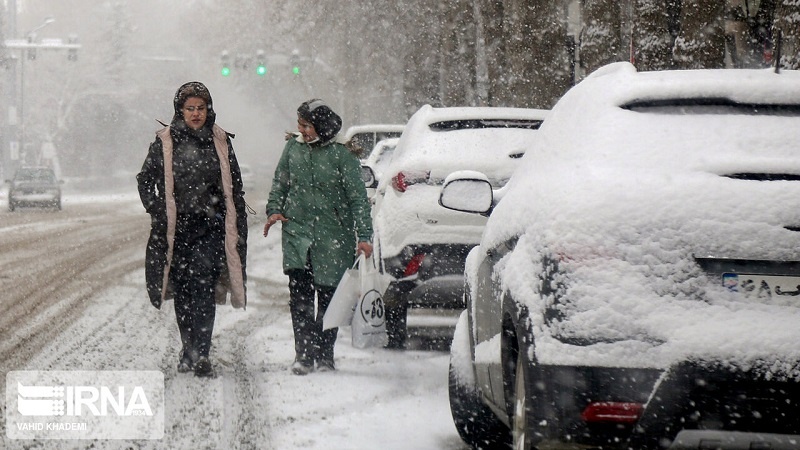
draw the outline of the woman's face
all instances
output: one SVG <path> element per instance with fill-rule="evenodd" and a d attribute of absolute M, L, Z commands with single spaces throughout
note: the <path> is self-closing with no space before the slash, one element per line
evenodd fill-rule
<path fill-rule="evenodd" d="M 301 118 L 298 118 L 298 130 L 301 134 L 305 142 L 312 142 L 318 138 L 318 135 L 313 125 L 309 122 Z"/>
<path fill-rule="evenodd" d="M 198 97 L 189 97 L 185 102 L 182 108 L 183 118 L 188 127 L 194 130 L 199 130 L 204 126 L 207 118 L 207 106 L 205 101 Z"/>

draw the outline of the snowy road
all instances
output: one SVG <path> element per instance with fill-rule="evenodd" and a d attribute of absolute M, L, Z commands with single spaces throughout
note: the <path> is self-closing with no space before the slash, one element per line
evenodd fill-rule
<path fill-rule="evenodd" d="M 293 360 L 293 344 L 287 301 L 286 277 L 281 273 L 279 232 L 266 239 L 259 234 L 264 215 L 251 216 L 248 264 L 249 305 L 246 311 L 219 306 L 211 356 L 218 376 L 211 381 L 176 372 L 178 336 L 171 304 L 159 311 L 150 306 L 144 289 L 143 260 L 149 221 L 134 195 L 93 198 L 66 195 L 63 212 L 23 210 L 11 214 L 0 200 L 0 371 L 3 392 L 0 448 L 119 449 L 465 449 L 451 421 L 447 397 L 447 352 L 441 349 L 398 352 L 381 349 L 359 350 L 350 346 L 348 329 L 341 330 L 336 352 L 338 371 L 298 377 L 286 370 Z M 5 374 L 13 370 L 159 370 L 165 374 L 166 404 L 165 436 L 162 440 L 102 441 L 61 440 L 37 441 L 8 439 L 5 430 Z"/>

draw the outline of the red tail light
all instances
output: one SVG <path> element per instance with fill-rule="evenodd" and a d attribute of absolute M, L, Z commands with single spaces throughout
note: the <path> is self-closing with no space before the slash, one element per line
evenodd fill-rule
<path fill-rule="evenodd" d="M 425 258 L 426 254 L 415 254 L 412 258 L 407 265 L 403 273 L 403 277 L 407 277 L 413 275 L 417 273 Z"/>
<path fill-rule="evenodd" d="M 408 186 L 422 182 L 427 182 L 429 176 L 429 172 L 423 171 L 405 171 L 407 172 L 400 171 L 392 179 L 392 187 L 399 192 L 405 192 Z"/>
<path fill-rule="evenodd" d="M 640 403 L 626 402 L 593 402 L 588 405 L 581 414 L 581 418 L 588 423 L 596 423 L 600 422 L 611 423 L 634 423 L 638 421 L 644 409 L 644 405 Z"/>

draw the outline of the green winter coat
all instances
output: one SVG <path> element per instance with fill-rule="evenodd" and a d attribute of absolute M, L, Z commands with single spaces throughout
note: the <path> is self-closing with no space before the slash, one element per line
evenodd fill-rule
<path fill-rule="evenodd" d="M 333 142 L 313 147 L 303 142 L 301 137 L 290 137 L 276 168 L 266 209 L 267 215 L 281 213 L 289 220 L 282 225 L 283 271 L 305 268 L 306 254 L 310 255 L 315 285 L 325 287 L 335 287 L 344 273 L 354 262 L 357 242 L 371 242 L 372 236 L 370 205 L 361 175 L 359 159 L 342 144 Z"/>

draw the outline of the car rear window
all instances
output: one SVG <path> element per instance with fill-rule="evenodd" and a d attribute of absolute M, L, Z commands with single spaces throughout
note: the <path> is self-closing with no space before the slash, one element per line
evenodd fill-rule
<path fill-rule="evenodd" d="M 436 122 L 429 125 L 431 131 L 449 131 L 471 129 L 506 128 L 537 129 L 541 126 L 543 120 L 527 120 L 505 119 L 461 119 L 459 120 L 453 120 Z"/>
<path fill-rule="evenodd" d="M 792 104 L 762 104 L 737 102 L 726 98 L 680 98 L 678 99 L 665 99 L 639 100 L 626 104 L 620 107 L 635 112 L 661 114 L 682 115 L 721 114 L 779 116 L 793 117 L 800 116 L 800 105 Z"/>

